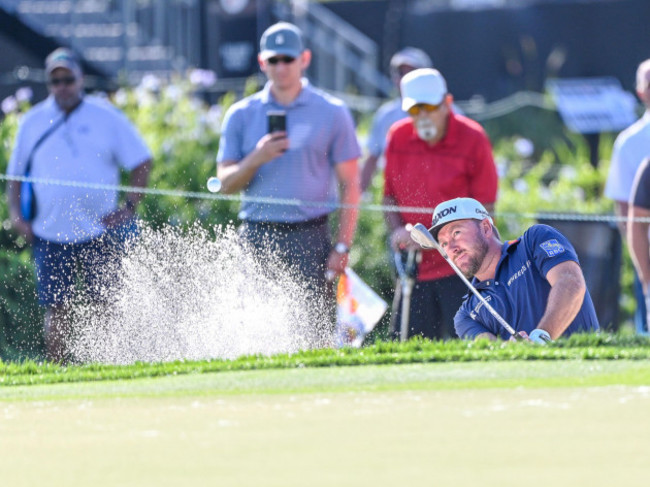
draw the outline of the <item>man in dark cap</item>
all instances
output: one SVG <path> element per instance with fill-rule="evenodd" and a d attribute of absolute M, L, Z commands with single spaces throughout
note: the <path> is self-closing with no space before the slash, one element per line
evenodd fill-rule
<path fill-rule="evenodd" d="M 32 243 L 38 281 L 38 296 L 40 304 L 46 307 L 45 336 L 47 358 L 54 361 L 65 361 L 69 358 L 66 345 L 70 330 L 68 320 L 69 305 L 78 279 L 82 278 L 91 297 L 100 299 L 92 293 L 100 288 L 99 282 L 110 254 L 110 244 L 119 241 L 117 230 L 133 222 L 135 209 L 142 195 L 134 192 L 128 194 L 119 206 L 117 191 L 92 188 L 88 185 L 119 185 L 121 171 L 130 173 L 130 184 L 137 187 L 146 187 L 151 164 L 151 153 L 133 126 L 124 115 L 102 98 L 84 95 L 83 75 L 78 57 L 69 49 L 59 48 L 46 57 L 45 68 L 49 97 L 36 105 L 26 114 L 19 128 L 7 172 L 14 177 L 28 175 L 38 181 L 33 184 L 36 205 L 34 214 L 30 215 L 21 208 L 21 182 L 8 182 L 8 196 L 11 222 L 16 232 Z M 47 184 L 47 180 L 64 180 L 75 184 Z"/>
<path fill-rule="evenodd" d="M 311 52 L 304 47 L 301 31 L 294 24 L 280 22 L 268 28 L 261 37 L 258 59 L 261 70 L 266 74 L 268 81 L 262 90 L 232 105 L 225 115 L 217 160 L 223 193 L 241 192 L 247 197 L 242 203 L 239 216 L 243 222 L 239 232 L 247 242 L 259 249 L 273 248 L 289 267 L 299 272 L 309 289 L 333 302 L 332 279 L 345 270 L 356 227 L 360 191 L 357 163 L 360 151 L 351 113 L 342 101 L 314 88 L 303 75 L 311 60 Z M 339 214 L 337 234 L 333 246 L 328 218 L 338 203 L 342 204 Z M 268 124 L 269 117 L 279 115 L 285 120 L 284 127 L 277 128 Z M 268 202 L 269 198 L 298 201 L 298 205 Z M 263 197 L 264 202 L 254 200 Z"/>

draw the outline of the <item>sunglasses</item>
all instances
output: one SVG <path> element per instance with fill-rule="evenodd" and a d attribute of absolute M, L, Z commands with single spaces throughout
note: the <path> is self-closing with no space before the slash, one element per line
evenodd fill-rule
<path fill-rule="evenodd" d="M 54 78 L 50 78 L 48 82 L 49 85 L 55 87 L 61 85 L 69 86 L 75 83 L 76 79 L 74 76 L 68 76 L 66 77 Z"/>
<path fill-rule="evenodd" d="M 423 103 L 420 104 L 417 104 L 408 109 L 407 113 L 412 116 L 416 116 L 422 113 L 431 113 L 437 111 L 443 104 L 434 105 Z"/>
<path fill-rule="evenodd" d="M 296 58 L 288 56 L 275 56 L 267 59 L 267 62 L 272 65 L 275 65 L 279 63 L 288 64 L 290 64 L 294 62 Z"/>

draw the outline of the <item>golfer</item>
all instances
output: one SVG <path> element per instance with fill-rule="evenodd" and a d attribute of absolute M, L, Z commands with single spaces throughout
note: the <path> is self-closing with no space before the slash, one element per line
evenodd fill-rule
<path fill-rule="evenodd" d="M 431 232 L 452 261 L 471 282 L 477 290 L 487 301 L 517 332 L 521 332 L 534 342 L 543 343 L 578 332 L 597 331 L 599 327 L 592 300 L 586 286 L 575 250 L 567 239 L 553 227 L 540 224 L 533 225 L 518 239 L 503 243 L 489 214 L 479 202 L 470 198 L 456 198 L 439 204 L 434 211 Z M 464 300 L 454 319 L 455 332 L 462 338 L 501 338 L 506 340 L 511 336 L 485 308 L 476 296 L 470 293 Z"/>

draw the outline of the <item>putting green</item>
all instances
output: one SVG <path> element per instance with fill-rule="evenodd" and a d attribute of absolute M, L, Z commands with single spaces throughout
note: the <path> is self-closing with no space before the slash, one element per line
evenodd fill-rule
<path fill-rule="evenodd" d="M 0 456 L 2 485 L 26 485 L 161 486 L 193 485 L 274 486 L 421 486 L 442 485 L 493 486 L 577 486 L 646 485 L 650 474 L 648 455 L 650 448 L 650 365 L 645 362 L 508 362 L 436 364 L 257 371 L 182 376 L 130 381 L 0 388 Z"/>

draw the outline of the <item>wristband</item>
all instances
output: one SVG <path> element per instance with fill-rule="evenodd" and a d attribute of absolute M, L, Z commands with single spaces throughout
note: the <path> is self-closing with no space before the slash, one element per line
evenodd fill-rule
<path fill-rule="evenodd" d="M 547 331 L 537 328 L 532 330 L 529 336 L 530 340 L 535 343 L 544 345 L 553 341 L 550 335 Z"/>

